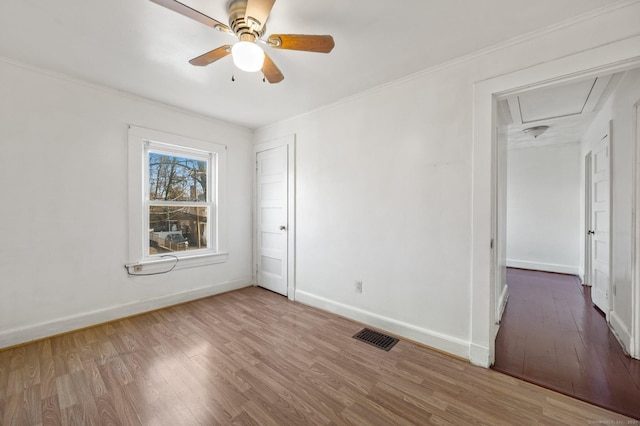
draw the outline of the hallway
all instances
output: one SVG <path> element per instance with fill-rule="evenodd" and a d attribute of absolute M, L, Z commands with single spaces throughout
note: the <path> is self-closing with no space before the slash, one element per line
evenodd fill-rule
<path fill-rule="evenodd" d="M 624 354 L 620 345 L 609 330 L 603 315 L 592 306 L 589 287 L 583 287 L 576 276 L 507 268 L 507 280 L 510 296 L 501 324 L 496 343 L 496 361 L 493 369 L 627 415 L 640 420 L 640 361 L 632 359 Z"/>

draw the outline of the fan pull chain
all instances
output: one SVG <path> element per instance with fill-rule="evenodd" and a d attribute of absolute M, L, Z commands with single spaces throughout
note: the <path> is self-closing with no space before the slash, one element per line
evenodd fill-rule
<path fill-rule="evenodd" d="M 236 76 L 232 75 L 231 80 L 233 82 L 235 82 L 235 77 Z"/>
<path fill-rule="evenodd" d="M 263 77 L 262 81 L 264 82 L 262 83 L 266 83 L 266 77 Z"/>

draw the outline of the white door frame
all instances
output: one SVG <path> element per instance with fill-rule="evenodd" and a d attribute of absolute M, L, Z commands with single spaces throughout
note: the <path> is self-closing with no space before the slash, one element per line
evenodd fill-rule
<path fill-rule="evenodd" d="M 630 348 L 630 355 L 636 359 L 640 359 L 640 185 L 637 180 L 640 179 L 640 101 L 634 105 L 634 118 L 635 122 L 633 135 L 634 141 L 633 147 L 634 151 L 634 158 L 632 176 L 633 176 L 632 191 L 633 202 L 632 203 L 632 237 L 633 237 L 632 250 L 632 324 Z"/>
<path fill-rule="evenodd" d="M 496 148 L 497 138 L 495 127 L 497 119 L 497 99 L 515 92 L 544 87 L 561 82 L 569 82 L 577 79 L 609 74 L 640 66 L 640 35 L 598 47 L 480 82 L 474 85 L 472 205 L 472 224 L 471 329 L 469 347 L 469 359 L 473 364 L 488 367 L 495 362 L 495 339 L 497 324 L 495 301 L 498 284 L 495 279 L 498 266 L 495 257 L 496 244 L 491 246 L 492 241 L 498 242 L 495 233 L 497 226 L 497 212 L 494 204 L 497 173 L 492 154 Z M 637 335 L 638 331 L 634 330 L 632 334 Z"/>
<path fill-rule="evenodd" d="M 288 261 L 287 280 L 287 296 L 291 301 L 295 300 L 296 279 L 295 272 L 295 240 L 296 229 L 295 202 L 295 175 L 296 167 L 295 168 L 296 157 L 295 134 L 291 134 L 286 136 L 254 145 L 253 156 L 253 162 L 257 161 L 257 153 L 278 147 L 287 146 L 288 149 L 287 162 L 288 171 L 287 176 L 287 191 L 288 195 L 287 204 L 287 214 L 288 218 L 287 229 L 287 257 Z M 258 257 L 257 248 L 257 233 L 258 225 L 257 220 L 258 216 L 256 196 L 257 192 L 257 178 L 256 169 L 254 166 L 253 171 L 253 260 L 252 273 L 254 286 L 257 282 L 257 261 Z"/>

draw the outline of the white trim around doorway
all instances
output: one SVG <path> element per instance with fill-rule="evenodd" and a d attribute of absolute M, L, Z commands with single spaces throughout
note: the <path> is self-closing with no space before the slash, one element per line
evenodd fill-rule
<path fill-rule="evenodd" d="M 633 177 L 632 189 L 633 193 L 632 214 L 632 235 L 633 239 L 632 252 L 632 325 L 630 346 L 629 350 L 632 357 L 640 360 L 640 185 L 638 181 L 640 178 L 640 101 L 634 105 L 634 118 L 635 122 L 633 135 L 634 141 L 634 158 L 632 175 Z"/>
<path fill-rule="evenodd" d="M 472 276 L 470 360 L 473 364 L 488 367 L 493 364 L 495 355 L 496 315 L 496 292 L 497 262 L 493 252 L 499 248 L 492 241 L 498 242 L 495 233 L 497 226 L 497 212 L 494 204 L 497 173 L 492 154 L 496 148 L 497 137 L 495 128 L 497 112 L 497 98 L 521 91 L 579 79 L 622 71 L 640 66 L 640 35 L 629 38 L 511 73 L 474 84 L 473 144 L 472 223 Z M 635 283 L 636 312 L 640 306 L 638 292 L 638 267 L 640 263 L 638 252 L 638 226 L 636 226 Z M 640 324 L 636 317 L 633 335 L 638 336 Z M 633 192 L 637 195 L 635 204 L 638 209 L 638 185 Z"/>

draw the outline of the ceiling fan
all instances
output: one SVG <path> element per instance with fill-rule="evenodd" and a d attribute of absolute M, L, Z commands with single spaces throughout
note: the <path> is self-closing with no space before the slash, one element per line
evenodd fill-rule
<path fill-rule="evenodd" d="M 228 26 L 176 0 L 149 0 L 155 3 L 223 32 L 237 36 L 238 42 L 232 45 L 224 45 L 190 60 L 191 64 L 197 66 L 206 66 L 226 56 L 231 54 L 235 65 L 243 71 L 254 72 L 261 70 L 266 80 L 270 83 L 277 83 L 283 80 L 284 76 L 272 60 L 258 44 L 264 44 L 273 48 L 325 53 L 329 53 L 335 45 L 331 35 L 273 34 L 263 40 L 262 37 L 266 30 L 265 24 L 276 0 L 231 0 L 228 4 L 229 24 Z"/>

